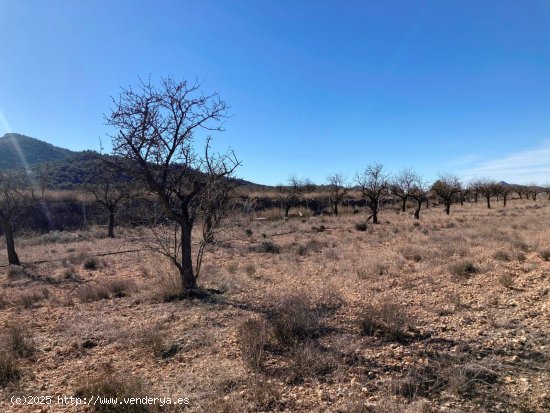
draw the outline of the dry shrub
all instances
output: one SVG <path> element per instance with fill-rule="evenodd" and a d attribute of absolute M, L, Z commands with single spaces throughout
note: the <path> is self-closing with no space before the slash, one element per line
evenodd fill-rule
<path fill-rule="evenodd" d="M 293 346 L 296 342 L 308 340 L 316 338 L 322 333 L 322 327 L 320 317 L 318 312 L 311 304 L 309 297 L 302 293 L 298 293 L 290 296 L 283 300 L 271 314 L 269 320 L 273 331 L 273 335 L 279 344 L 289 347 Z"/>
<path fill-rule="evenodd" d="M 8 351 L 0 351 L 0 388 L 4 387 L 11 383 L 16 382 L 20 379 L 21 375 L 21 371 L 18 360 Z"/>
<path fill-rule="evenodd" d="M 457 278 L 467 279 L 479 272 L 479 269 L 471 261 L 467 260 L 456 262 L 450 265 L 449 268 L 450 273 Z"/>
<path fill-rule="evenodd" d="M 100 263 L 98 259 L 94 257 L 88 257 L 84 260 L 83 265 L 84 269 L 91 270 L 95 270 L 99 268 Z"/>
<path fill-rule="evenodd" d="M 312 230 L 315 232 L 324 232 L 326 229 L 325 225 L 321 225 L 319 226 L 312 226 Z"/>
<path fill-rule="evenodd" d="M 329 374 L 336 366 L 335 360 L 325 352 L 314 342 L 310 340 L 306 340 L 305 342 L 297 342 L 292 348 L 290 356 L 289 373 L 289 377 L 291 382 L 295 383 L 303 381 L 305 378 L 323 376 Z"/>
<path fill-rule="evenodd" d="M 500 251 L 496 251 L 493 255 L 493 258 L 500 261 L 510 261 L 511 259 L 510 255 L 507 251 L 503 250 L 498 250 Z"/>
<path fill-rule="evenodd" d="M 162 324 L 157 323 L 139 332 L 139 340 L 142 345 L 156 357 L 160 357 L 164 350 L 165 334 L 162 327 Z"/>
<path fill-rule="evenodd" d="M 147 395 L 145 388 L 142 382 L 127 374 L 115 375 L 108 373 L 80 386 L 75 392 L 75 396 L 89 400 L 93 397 L 97 399 L 98 397 L 105 398 L 116 398 L 120 400 L 124 398 L 140 398 Z M 143 413 L 153 411 L 153 406 L 145 404 L 120 404 L 96 403 L 91 408 L 90 412 L 101 413 Z"/>
<path fill-rule="evenodd" d="M 550 249 L 544 249 L 539 251 L 539 256 L 545 261 L 550 261 Z"/>
<path fill-rule="evenodd" d="M 419 262 L 425 259 L 426 255 L 426 251 L 422 249 L 415 246 L 410 245 L 404 246 L 406 247 L 401 248 L 400 252 L 405 259 L 416 262 Z"/>
<path fill-rule="evenodd" d="M 358 318 L 358 321 L 361 334 L 369 336 L 377 336 L 389 341 L 405 341 L 414 337 L 416 333 L 416 329 L 413 324 L 412 319 L 403 308 L 403 306 L 390 300 L 385 300 L 376 303 L 364 305 Z"/>
<path fill-rule="evenodd" d="M 136 285 L 134 281 L 127 279 L 120 278 L 117 278 L 106 281 L 106 287 L 109 292 L 111 297 L 116 298 L 122 298 L 128 296 L 136 290 Z"/>
<path fill-rule="evenodd" d="M 256 272 L 256 267 L 253 263 L 249 263 L 245 265 L 244 269 L 245 273 L 249 276 L 253 276 Z"/>
<path fill-rule="evenodd" d="M 81 302 L 86 303 L 97 301 L 110 298 L 109 292 L 106 286 L 95 283 L 86 283 L 88 284 L 80 285 L 75 291 L 75 295 Z"/>
<path fill-rule="evenodd" d="M 270 240 L 266 240 L 268 241 L 264 241 L 260 244 L 255 246 L 251 246 L 250 249 L 251 252 L 263 253 L 278 254 L 282 251 L 281 250 L 280 246 L 276 244 L 272 241 Z"/>
<path fill-rule="evenodd" d="M 510 289 L 513 287 L 514 279 L 514 278 L 511 274 L 507 273 L 502 273 L 498 278 L 498 282 L 504 287 Z"/>
<path fill-rule="evenodd" d="M 253 371 L 257 372 L 261 370 L 265 355 L 265 348 L 268 338 L 268 331 L 267 326 L 264 320 L 250 319 L 240 325 L 237 333 L 239 346 L 244 363 Z"/>
<path fill-rule="evenodd" d="M 13 323 L 8 325 L 3 335 L 6 345 L 6 350 L 16 357 L 24 358 L 31 357 L 35 352 L 35 347 L 31 332 L 24 324 L 18 323 L 17 324 Z"/>
<path fill-rule="evenodd" d="M 355 229 L 358 231 L 362 232 L 367 231 L 368 227 L 366 222 L 362 222 L 360 223 L 356 223 L 355 225 Z"/>
<path fill-rule="evenodd" d="M 22 266 L 14 265 L 9 265 L 7 269 L 7 273 L 8 279 L 13 280 L 20 279 L 28 276 L 27 272 L 26 271 Z"/>
<path fill-rule="evenodd" d="M 43 294 L 39 293 L 36 291 L 29 291 L 31 292 L 26 292 L 22 294 L 19 298 L 19 305 L 26 309 L 30 309 L 34 307 L 35 304 L 41 301 L 45 298 Z"/>

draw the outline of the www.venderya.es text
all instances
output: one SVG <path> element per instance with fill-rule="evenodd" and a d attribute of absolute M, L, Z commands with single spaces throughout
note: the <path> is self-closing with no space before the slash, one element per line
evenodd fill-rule
<path fill-rule="evenodd" d="M 86 397 L 62 396 L 13 396 L 10 400 L 11 405 L 71 405 L 75 406 L 90 405 L 125 405 L 129 406 L 152 405 L 162 406 L 171 405 L 190 405 L 189 398 L 152 397 L 147 396 L 141 397 L 110 397 L 94 396 Z"/>

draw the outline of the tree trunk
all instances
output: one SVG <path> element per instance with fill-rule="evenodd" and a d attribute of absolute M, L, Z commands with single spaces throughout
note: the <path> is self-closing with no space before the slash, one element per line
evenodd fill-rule
<path fill-rule="evenodd" d="M 503 194 L 503 206 L 506 207 L 507 203 L 507 194 Z"/>
<path fill-rule="evenodd" d="M 422 205 L 422 201 L 418 201 L 417 204 L 417 206 L 414 213 L 414 219 L 419 219 L 420 215 L 421 205 Z"/>
<path fill-rule="evenodd" d="M 475 193 L 474 196 L 474 202 L 477 203 L 478 201 L 478 193 Z"/>
<path fill-rule="evenodd" d="M 448 216 L 450 213 L 451 202 L 449 201 L 445 201 L 445 211 Z"/>
<path fill-rule="evenodd" d="M 533 194 L 533 201 L 536 201 L 537 194 L 535 191 Z"/>
<path fill-rule="evenodd" d="M 115 224 L 115 211 L 114 209 L 110 209 L 109 212 L 109 216 L 108 233 L 108 237 L 111 238 L 115 238 L 114 232 Z"/>
<path fill-rule="evenodd" d="M 333 208 L 335 216 L 338 216 L 338 203 L 334 203 L 334 207 Z"/>
<path fill-rule="evenodd" d="M 426 201 L 426 209 L 429 209 L 429 198 L 427 198 Z"/>
<path fill-rule="evenodd" d="M 402 199 L 402 212 L 406 212 L 406 204 L 407 198 L 405 197 L 403 198 Z"/>
<path fill-rule="evenodd" d="M 487 204 L 487 206 L 490 210 L 491 206 L 490 201 L 490 196 L 486 196 Z"/>
<path fill-rule="evenodd" d="M 290 210 L 291 209 L 291 205 L 290 204 L 286 204 L 285 209 L 285 218 L 287 218 Z"/>
<path fill-rule="evenodd" d="M 193 268 L 192 251 L 192 224 L 189 222 L 180 223 L 181 235 L 181 264 L 180 273 L 182 281 L 182 286 L 183 292 L 194 290 L 197 288 L 196 279 Z"/>
<path fill-rule="evenodd" d="M 8 220 L 4 222 L 3 226 L 6 242 L 6 246 L 8 254 L 8 263 L 11 265 L 17 265 L 17 266 L 21 265 L 17 254 L 15 250 L 15 246 L 13 232 L 12 222 Z"/>

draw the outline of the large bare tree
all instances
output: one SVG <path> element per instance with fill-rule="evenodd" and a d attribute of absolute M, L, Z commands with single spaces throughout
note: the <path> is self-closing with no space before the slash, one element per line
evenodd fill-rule
<path fill-rule="evenodd" d="M 4 234 L 8 257 L 8 263 L 11 265 L 21 265 L 20 261 L 15 248 L 13 223 L 16 218 L 29 203 L 33 199 L 30 181 L 24 170 L 10 169 L 11 170 L 0 171 L 0 225 Z"/>
<path fill-rule="evenodd" d="M 415 173 L 415 179 L 410 190 L 410 197 L 415 200 L 416 204 L 414 215 L 414 219 L 420 219 L 420 214 L 422 203 L 429 201 L 429 194 L 430 188 L 426 181 L 419 175 Z"/>
<path fill-rule="evenodd" d="M 222 154 L 212 154 L 210 132 L 223 131 L 223 121 L 228 115 L 228 107 L 216 92 L 209 94 L 202 93 L 200 84 L 196 82 L 177 81 L 170 77 L 161 80 L 158 85 L 140 80 L 137 88 L 123 88 L 118 98 L 113 100 L 113 106 L 110 114 L 106 116 L 106 122 L 118 131 L 112 137 L 113 153 L 119 160 L 118 165 L 121 170 L 145 184 L 156 197 L 167 219 L 175 223 L 174 248 L 161 248 L 179 270 L 182 282 L 182 294 L 186 295 L 196 290 L 200 261 L 194 268 L 192 252 L 192 230 L 197 217 L 206 211 L 212 200 L 210 196 L 217 193 L 213 188 L 232 175 L 240 163 L 232 151 Z M 195 141 L 198 137 L 203 141 L 202 150 L 197 151 Z M 196 256 L 202 258 L 202 253 Z"/>
<path fill-rule="evenodd" d="M 382 164 L 374 163 L 368 165 L 364 172 L 355 176 L 355 180 L 360 187 L 363 195 L 371 212 L 372 222 L 377 225 L 378 222 L 378 214 L 381 200 L 386 195 L 388 188 L 388 175 L 384 173 Z"/>
<path fill-rule="evenodd" d="M 500 188 L 499 184 L 495 181 L 487 178 L 482 179 L 478 180 L 476 186 L 478 191 L 486 200 L 487 208 L 491 209 L 491 198 L 500 194 Z"/>

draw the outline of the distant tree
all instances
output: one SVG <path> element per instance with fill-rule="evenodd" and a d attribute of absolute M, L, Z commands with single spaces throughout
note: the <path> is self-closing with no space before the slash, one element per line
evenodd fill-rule
<path fill-rule="evenodd" d="M 137 197 L 137 186 L 134 179 L 118 170 L 110 163 L 103 161 L 98 161 L 90 168 L 84 187 L 87 191 L 93 195 L 94 201 L 103 207 L 108 213 L 109 218 L 108 223 L 108 238 L 115 238 L 115 220 L 117 212 L 123 203 L 129 199 Z"/>
<path fill-rule="evenodd" d="M 378 222 L 378 214 L 381 200 L 386 195 L 389 186 L 388 179 L 388 175 L 384 173 L 382 164 L 374 163 L 368 165 L 364 172 L 360 174 L 356 174 L 355 180 L 360 187 L 363 195 L 371 212 L 372 222 L 377 225 Z"/>
<path fill-rule="evenodd" d="M 277 187 L 282 204 L 285 212 L 284 216 L 288 217 L 290 209 L 294 206 L 298 204 L 304 194 L 308 189 L 308 181 L 300 179 L 293 175 L 288 178 L 287 185 L 280 185 Z"/>
<path fill-rule="evenodd" d="M 416 176 L 410 191 L 410 197 L 416 201 L 416 205 L 414 215 L 414 219 L 420 219 L 420 214 L 422 203 L 427 201 L 429 198 L 430 187 L 429 186 L 420 175 L 416 175 Z"/>
<path fill-rule="evenodd" d="M 5 238 L 8 257 L 8 263 L 11 265 L 21 265 L 19 258 L 16 252 L 15 246 L 13 224 L 16 218 L 33 200 L 31 184 L 24 170 L 8 169 L 10 170 L 0 170 L 0 223 Z"/>
<path fill-rule="evenodd" d="M 439 177 L 439 179 L 432 185 L 432 189 L 443 202 L 445 208 L 445 212 L 448 216 L 450 213 L 450 208 L 452 204 L 460 193 L 462 189 L 462 185 L 460 179 L 456 176 L 452 174 L 444 174 Z"/>
<path fill-rule="evenodd" d="M 41 192 L 41 197 L 44 198 L 44 194 L 50 180 L 51 167 L 49 162 L 45 162 L 47 163 L 40 165 L 38 178 Z"/>
<path fill-rule="evenodd" d="M 540 191 L 540 187 L 533 183 L 529 185 L 528 184 L 527 190 L 526 188 L 528 194 L 533 196 L 532 197 L 533 201 L 536 201 L 537 195 Z"/>
<path fill-rule="evenodd" d="M 491 209 L 491 198 L 499 194 L 500 187 L 496 181 L 488 179 L 480 179 L 477 184 L 478 190 L 481 194 L 486 200 L 487 204 L 487 208 Z"/>
<path fill-rule="evenodd" d="M 206 136 L 202 153 L 195 149 L 194 141 L 200 131 L 210 132 L 223 130 L 222 121 L 227 117 L 228 107 L 217 93 L 203 94 L 198 83 L 192 83 L 165 78 L 158 85 L 141 81 L 137 89 L 128 88 L 122 90 L 118 99 L 113 101 L 114 106 L 105 121 L 119 131 L 112 137 L 113 153 L 120 160 L 118 168 L 145 185 L 156 197 L 167 219 L 175 223 L 174 232 L 171 237 L 158 237 L 159 241 L 169 239 L 171 244 L 159 244 L 159 251 L 169 257 L 180 273 L 182 284 L 182 295 L 194 294 L 197 289 L 197 279 L 202 261 L 202 254 L 198 254 L 195 268 L 192 256 L 192 230 L 197 218 L 203 216 L 211 201 L 210 197 L 218 195 L 214 187 L 231 176 L 240 164 L 232 151 L 222 154 L 211 154 L 211 138 Z"/>
<path fill-rule="evenodd" d="M 417 179 L 415 172 L 408 168 L 404 168 L 395 176 L 391 182 L 391 190 L 394 195 L 401 199 L 401 211 L 404 212 L 406 211 L 406 206 L 407 200 L 412 196 L 410 194 L 414 184 Z"/>
<path fill-rule="evenodd" d="M 329 194 L 329 203 L 332 210 L 335 215 L 338 216 L 339 212 L 338 208 L 344 199 L 348 196 L 349 192 L 349 187 L 346 178 L 342 175 L 338 173 L 328 175 L 327 180 L 327 187 Z"/>
<path fill-rule="evenodd" d="M 503 206 L 506 207 L 507 205 L 507 200 L 509 195 L 513 192 L 514 192 L 514 187 L 505 183 L 502 182 L 498 184 L 498 188 L 497 189 L 499 194 L 502 196 L 503 200 Z"/>

